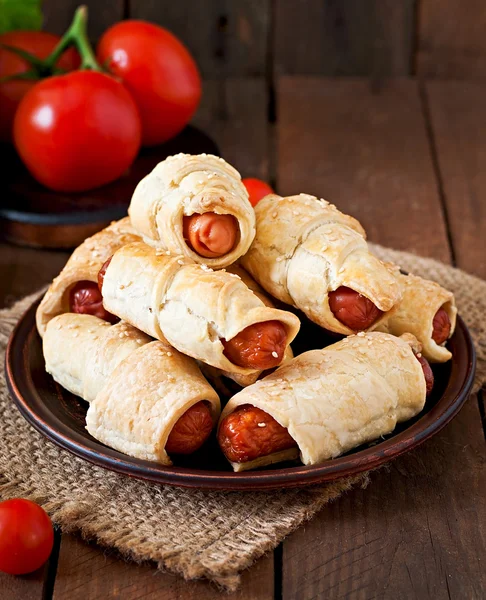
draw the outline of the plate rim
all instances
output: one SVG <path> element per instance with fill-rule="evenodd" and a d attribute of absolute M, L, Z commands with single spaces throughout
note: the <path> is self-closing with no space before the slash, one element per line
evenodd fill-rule
<path fill-rule="evenodd" d="M 25 310 L 9 336 L 5 354 L 5 369 L 7 386 L 16 406 L 24 418 L 41 434 L 58 446 L 96 466 L 135 478 L 155 483 L 195 489 L 235 491 L 254 491 L 308 486 L 319 483 L 325 483 L 374 469 L 419 446 L 446 426 L 457 414 L 468 398 L 473 385 L 476 366 L 476 353 L 470 333 L 462 318 L 458 315 L 456 328 L 464 337 L 468 353 L 466 375 L 445 410 L 439 404 L 452 383 L 449 381 L 440 400 L 421 418 L 398 434 L 377 444 L 354 453 L 328 460 L 318 465 L 289 467 L 259 471 L 245 471 L 240 473 L 179 467 L 168 467 L 147 461 L 142 462 L 108 447 L 96 440 L 92 443 L 102 451 L 95 450 L 82 441 L 86 439 L 72 429 L 73 436 L 69 436 L 45 421 L 23 396 L 18 386 L 14 373 L 17 369 L 13 364 L 14 354 L 18 348 L 20 332 L 27 329 L 25 340 L 29 340 L 31 335 L 38 335 L 35 323 L 35 311 L 42 295 Z M 425 428 L 420 426 L 422 418 L 433 419 Z M 21 345 L 24 366 L 26 343 Z M 60 421 L 54 414 L 50 413 L 55 424 Z"/>

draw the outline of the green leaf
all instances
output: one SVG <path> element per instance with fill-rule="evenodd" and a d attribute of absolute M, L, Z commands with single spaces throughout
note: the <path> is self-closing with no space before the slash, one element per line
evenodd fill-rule
<path fill-rule="evenodd" d="M 0 0 L 0 34 L 14 30 L 39 30 L 42 25 L 42 15 L 40 5 L 42 0 Z"/>

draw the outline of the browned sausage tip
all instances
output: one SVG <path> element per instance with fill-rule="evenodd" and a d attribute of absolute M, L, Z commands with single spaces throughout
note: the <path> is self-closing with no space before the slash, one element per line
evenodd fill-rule
<path fill-rule="evenodd" d="M 295 447 L 296 443 L 285 428 L 280 425 L 275 419 L 259 408 L 249 405 L 242 405 L 222 420 L 218 433 L 218 442 L 227 459 L 233 462 L 247 462 L 276 452 Z"/>
<path fill-rule="evenodd" d="M 183 217 L 183 234 L 187 243 L 192 250 L 201 256 L 207 258 L 216 258 L 224 255 L 230 252 L 235 246 L 239 229 L 237 220 L 232 215 L 209 212 L 208 213 L 198 214 Z"/>
<path fill-rule="evenodd" d="M 361 294 L 345 286 L 342 286 L 329 294 L 329 302 L 330 308 L 334 316 L 344 325 L 354 331 L 362 331 L 371 327 L 382 314 L 382 311 L 377 308 L 373 302 Z"/>
<path fill-rule="evenodd" d="M 282 362 L 287 344 L 287 332 L 285 326 L 278 321 L 273 320 L 250 325 L 230 340 L 222 340 L 224 348 L 224 355 L 232 362 L 240 367 L 261 370 L 270 369 L 277 366 Z"/>

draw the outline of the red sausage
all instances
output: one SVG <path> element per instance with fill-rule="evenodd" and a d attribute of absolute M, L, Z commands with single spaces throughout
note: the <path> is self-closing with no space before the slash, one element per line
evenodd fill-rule
<path fill-rule="evenodd" d="M 435 315 L 433 321 L 433 330 L 432 339 L 439 345 L 443 344 L 449 337 L 451 330 L 451 323 L 448 315 L 444 308 L 440 308 Z"/>
<path fill-rule="evenodd" d="M 202 257 L 211 258 L 216 258 L 224 255 L 230 252 L 235 246 L 239 229 L 237 220 L 232 215 L 209 212 L 208 213 L 198 214 L 183 217 L 183 234 L 186 241 L 190 248 Z"/>
<path fill-rule="evenodd" d="M 232 362 L 236 365 L 241 367 L 262 370 L 274 368 L 282 362 L 287 344 L 287 334 L 285 326 L 278 321 L 273 320 L 254 324 L 249 326 L 239 333 L 233 338 L 229 340 L 222 340 L 224 348 L 224 355 Z"/>
<path fill-rule="evenodd" d="M 79 281 L 70 289 L 70 312 L 81 314 L 87 314 L 95 316 L 108 322 L 113 324 L 119 321 L 118 317 L 106 311 L 103 305 L 102 297 L 97 284 L 91 281 Z"/>
<path fill-rule="evenodd" d="M 102 289 L 106 272 L 107 269 L 113 257 L 112 255 L 111 257 L 106 260 L 98 273 L 98 277 L 97 278 L 98 282 L 98 286 L 100 293 L 102 293 Z"/>
<path fill-rule="evenodd" d="M 368 329 L 382 314 L 382 311 L 377 308 L 372 301 L 355 291 L 345 286 L 342 286 L 329 294 L 329 302 L 330 308 L 337 320 L 354 331 L 360 331 Z"/>
<path fill-rule="evenodd" d="M 208 404 L 204 401 L 201 401 L 189 408 L 179 419 L 174 426 L 168 438 L 165 448 L 166 452 L 170 454 L 191 454 L 200 448 L 210 435 L 213 428 L 213 422 Z"/>
<path fill-rule="evenodd" d="M 218 442 L 227 459 L 233 462 L 247 462 L 263 456 L 294 447 L 297 445 L 286 429 L 279 424 L 275 419 L 262 410 L 251 405 L 242 405 L 222 420 L 218 433 Z"/>
<path fill-rule="evenodd" d="M 420 356 L 416 355 L 416 357 L 422 366 L 426 383 L 426 395 L 429 396 L 434 386 L 434 375 L 430 366 L 429 362 L 421 355 Z"/>

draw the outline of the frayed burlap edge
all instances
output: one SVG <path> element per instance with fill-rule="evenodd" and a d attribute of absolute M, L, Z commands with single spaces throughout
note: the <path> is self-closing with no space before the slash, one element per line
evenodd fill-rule
<path fill-rule="evenodd" d="M 290 533 L 313 516 L 327 503 L 334 500 L 353 486 L 367 484 L 370 478 L 366 474 L 324 485 L 301 489 L 254 493 L 208 492 L 155 485 L 125 477 L 93 466 L 52 445 L 28 425 L 17 411 L 8 395 L 3 374 L 0 383 L 0 409 L 2 413 L 0 424 L 0 497 L 4 499 L 17 496 L 28 497 L 42 505 L 64 532 L 80 532 L 83 537 L 116 550 L 124 557 L 137 562 L 155 561 L 160 569 L 181 575 L 187 579 L 207 578 L 228 590 L 237 589 L 241 571 L 275 547 Z M 392 260 L 408 271 L 436 280 L 456 294 L 459 310 L 471 331 L 478 353 L 478 370 L 475 382 L 475 390 L 486 380 L 486 332 L 481 320 L 486 308 L 486 282 L 430 259 L 420 258 L 410 254 L 373 246 L 374 251 L 384 260 Z M 4 350 L 8 335 L 20 316 L 34 300 L 35 295 L 22 300 L 10 309 L 0 311 L 0 353 Z"/>

